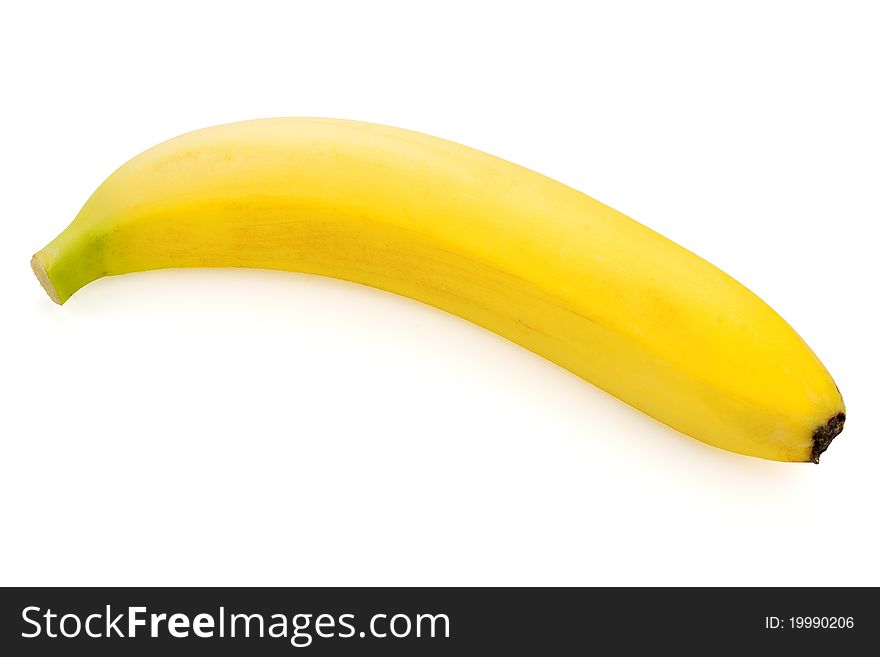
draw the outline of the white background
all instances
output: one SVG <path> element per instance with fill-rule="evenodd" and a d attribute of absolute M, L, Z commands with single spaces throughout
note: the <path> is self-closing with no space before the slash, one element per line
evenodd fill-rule
<path fill-rule="evenodd" d="M 5 3 L 0 18 L 2 165 L 0 493 L 0 584 L 280 585 L 577 584 L 880 585 L 877 264 L 880 164 L 880 21 L 871 2 L 422 3 L 253 2 Z M 29 257 L 62 230 L 105 176 L 131 156 L 175 134 L 226 121 L 283 115 L 344 117 L 391 124 L 442 136 L 510 159 L 585 191 L 694 250 L 752 288 L 789 320 L 826 363 L 847 400 L 848 425 L 818 466 L 774 463 L 725 453 L 677 434 L 510 342 L 429 307 L 368 288 L 304 275 L 250 271 L 165 271 L 98 280 L 61 308 L 50 302 L 29 270 Z"/>

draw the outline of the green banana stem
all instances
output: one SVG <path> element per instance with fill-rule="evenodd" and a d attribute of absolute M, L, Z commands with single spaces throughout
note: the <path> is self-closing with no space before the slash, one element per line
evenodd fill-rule
<path fill-rule="evenodd" d="M 100 236 L 85 235 L 81 234 L 71 236 L 68 231 L 64 231 L 46 247 L 34 255 L 31 261 L 32 269 L 51 299 L 61 305 L 80 288 L 102 276 L 104 241 Z"/>

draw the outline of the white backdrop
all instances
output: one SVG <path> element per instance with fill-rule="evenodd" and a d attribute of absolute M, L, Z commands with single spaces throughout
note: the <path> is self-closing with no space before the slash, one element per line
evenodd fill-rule
<path fill-rule="evenodd" d="M 0 11 L 2 170 L 2 410 L 0 414 L 0 584 L 224 585 L 633 584 L 880 584 L 877 282 L 880 22 L 873 2 L 461 3 L 252 2 L 6 3 Z M 249 271 L 165 271 L 97 281 L 60 308 L 50 302 L 29 269 L 29 257 L 62 230 L 105 176 L 135 153 L 176 134 L 217 123 L 279 115 L 344 117 L 391 124 L 452 139 L 530 167 L 592 195 L 697 252 L 752 288 L 791 322 L 829 367 L 847 401 L 847 427 L 818 465 L 773 463 L 730 454 L 681 436 L 512 343 L 429 307 L 365 287 L 303 275 Z"/>

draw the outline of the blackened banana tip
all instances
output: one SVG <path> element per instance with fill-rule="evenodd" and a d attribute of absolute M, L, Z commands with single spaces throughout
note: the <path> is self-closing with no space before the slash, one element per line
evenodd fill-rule
<path fill-rule="evenodd" d="M 826 423 L 818 427 L 813 434 L 812 439 L 811 462 L 818 464 L 820 456 L 828 447 L 831 443 L 843 430 L 846 417 L 844 413 L 840 412 L 828 419 Z"/>

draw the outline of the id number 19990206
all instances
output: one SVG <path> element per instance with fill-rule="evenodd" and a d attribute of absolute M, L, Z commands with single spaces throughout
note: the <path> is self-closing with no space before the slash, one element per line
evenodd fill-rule
<path fill-rule="evenodd" d="M 847 617 L 801 616 L 793 616 L 786 619 L 774 616 L 765 616 L 765 629 L 852 629 L 854 626 L 854 618 L 851 616 Z"/>

